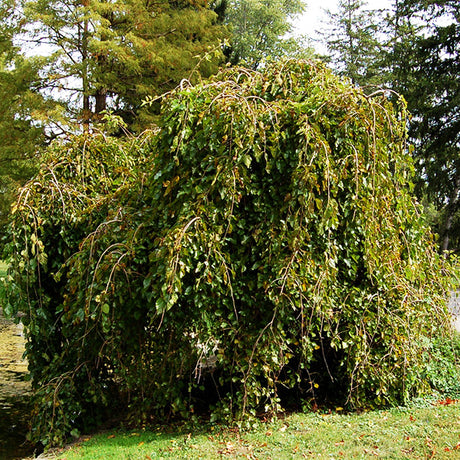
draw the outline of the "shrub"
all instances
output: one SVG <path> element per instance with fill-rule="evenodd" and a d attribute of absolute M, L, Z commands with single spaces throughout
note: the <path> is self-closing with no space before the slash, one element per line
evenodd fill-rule
<path fill-rule="evenodd" d="M 373 407 L 402 402 L 428 389 L 421 343 L 442 333 L 448 322 L 445 300 L 453 267 L 436 253 L 431 236 L 411 195 L 412 162 L 405 143 L 407 122 L 404 101 L 398 97 L 393 104 L 382 90 L 370 96 L 337 77 L 319 63 L 285 61 L 255 73 L 241 68 L 227 69 L 211 81 L 194 87 L 186 85 L 164 98 L 160 132 L 129 144 L 112 139 L 84 137 L 51 149 L 48 164 L 22 191 L 11 228 L 12 290 L 21 300 L 29 342 L 27 350 L 38 401 L 33 437 L 53 444 L 106 407 L 113 410 L 117 401 L 139 422 L 153 417 L 184 417 L 210 410 L 213 418 L 254 416 L 261 412 L 276 413 L 295 394 L 296 403 L 332 401 L 352 407 Z"/>
<path fill-rule="evenodd" d="M 432 389 L 440 396 L 456 399 L 460 398 L 460 334 L 455 332 L 450 336 L 442 336 L 431 341 L 426 341 L 424 353 L 425 364 L 424 377 L 427 381 Z"/>

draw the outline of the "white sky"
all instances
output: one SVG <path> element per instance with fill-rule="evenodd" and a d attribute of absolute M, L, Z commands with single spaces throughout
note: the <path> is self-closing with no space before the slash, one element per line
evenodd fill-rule
<path fill-rule="evenodd" d="M 305 35 L 310 38 L 314 39 L 317 38 L 316 30 L 320 29 L 323 21 L 327 21 L 327 17 L 325 10 L 337 11 L 338 0 L 306 0 L 307 6 L 305 13 L 297 19 L 294 23 L 295 28 L 294 35 Z M 365 7 L 369 9 L 389 8 L 393 2 L 392 0 L 364 0 Z M 319 51 L 319 47 L 315 44 L 315 46 Z"/>

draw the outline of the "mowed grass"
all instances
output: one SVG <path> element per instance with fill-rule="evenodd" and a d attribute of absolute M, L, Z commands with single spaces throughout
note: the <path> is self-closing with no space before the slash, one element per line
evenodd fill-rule
<path fill-rule="evenodd" d="M 7 273 L 7 270 L 8 266 L 6 262 L 0 261 L 0 278 L 2 278 L 6 277 Z"/>
<path fill-rule="evenodd" d="M 81 438 L 73 445 L 46 457 L 63 460 L 90 459 L 144 460 L 161 459 L 291 459 L 313 458 L 318 459 L 368 459 L 372 458 L 393 459 L 460 459 L 460 403 L 448 399 L 423 407 L 401 408 L 357 414 L 327 413 L 294 414 L 269 423 L 258 422 L 249 430 L 233 429 L 219 425 L 207 425 L 196 429 L 184 426 L 173 428 L 161 427 L 137 431 L 114 431 Z"/>

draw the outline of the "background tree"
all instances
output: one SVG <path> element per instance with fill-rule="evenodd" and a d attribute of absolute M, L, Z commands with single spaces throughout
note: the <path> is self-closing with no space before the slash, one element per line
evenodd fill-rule
<path fill-rule="evenodd" d="M 217 22 L 215 13 L 203 1 L 186 0 L 179 2 L 164 0 L 153 2 L 142 0 L 99 1 L 79 0 L 46 1 L 42 0 L 29 0 L 24 3 L 25 22 L 29 23 L 35 45 L 46 45 L 46 51 L 52 50 L 51 58 L 42 72 L 45 87 L 60 104 L 65 112 L 68 120 L 78 121 L 85 126 L 100 119 L 100 113 L 109 108 L 120 115 L 135 129 L 142 129 L 150 120 L 147 106 L 141 106 L 146 95 L 153 96 L 163 93 L 177 85 L 181 79 L 208 75 L 215 71 L 218 59 L 202 59 L 205 54 L 218 48 L 224 30 Z M 66 131 L 65 122 L 58 122 L 60 131 Z"/>
<path fill-rule="evenodd" d="M 328 11 L 329 20 L 325 31 L 321 33 L 329 54 L 327 59 L 340 74 L 349 77 L 353 83 L 358 85 L 377 84 L 382 81 L 381 74 L 379 70 L 379 59 L 381 47 L 378 38 L 379 22 L 376 12 L 365 8 L 366 4 L 363 0 L 339 0 L 337 12 Z"/>
<path fill-rule="evenodd" d="M 460 13 L 458 1 L 452 0 L 401 0 L 396 3 L 397 24 L 412 28 L 413 34 L 399 34 L 400 39 L 394 47 L 392 56 L 394 81 L 394 88 L 406 97 L 412 117 L 409 134 L 414 146 L 415 165 L 417 172 L 416 188 L 419 198 L 433 205 L 436 211 L 434 225 L 441 238 L 441 249 L 459 251 L 460 247 Z"/>
<path fill-rule="evenodd" d="M 231 34 L 231 45 L 227 52 L 227 56 L 232 64 L 243 63 L 251 68 L 256 69 L 264 58 L 285 56 L 296 52 L 299 47 L 299 43 L 295 39 L 285 37 L 292 29 L 292 19 L 304 11 L 306 6 L 304 0 L 229 0 L 224 2 L 220 1 L 215 4 L 221 7 L 225 4 L 225 23 L 229 25 Z"/>
<path fill-rule="evenodd" d="M 37 150 L 43 146 L 45 138 L 43 126 L 38 119 L 47 104 L 39 93 L 40 84 L 39 71 L 41 64 L 40 59 L 26 58 L 13 43 L 13 37 L 20 31 L 20 26 L 16 20 L 13 1 L 4 1 L 0 7 L 0 158 L 0 228 L 9 214 L 9 208 L 14 190 L 28 179 L 34 170 Z"/>
<path fill-rule="evenodd" d="M 414 179 L 419 200 L 425 204 L 427 217 L 430 221 L 434 231 L 440 235 L 440 250 L 460 250 L 459 178 L 459 122 L 459 58 L 460 43 L 458 2 L 451 0 L 395 0 L 390 11 L 369 12 L 364 9 L 364 3 L 359 0 L 340 0 L 338 13 L 330 15 L 332 25 L 329 33 L 324 35 L 333 66 L 358 85 L 382 84 L 404 95 L 413 116 L 410 122 L 409 135 L 415 161 L 416 175 Z"/>

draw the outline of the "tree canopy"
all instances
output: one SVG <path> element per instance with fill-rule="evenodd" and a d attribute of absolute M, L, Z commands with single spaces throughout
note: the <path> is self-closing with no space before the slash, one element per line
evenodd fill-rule
<path fill-rule="evenodd" d="M 5 1 L 0 6 L 0 153 L 0 227 L 4 224 L 8 216 L 13 192 L 17 185 L 22 185 L 31 175 L 35 167 L 33 159 L 44 144 L 44 130 L 38 116 L 46 106 L 46 102 L 40 94 L 39 71 L 41 64 L 39 59 L 27 58 L 23 55 L 13 41 L 15 35 L 20 28 L 13 16 L 13 2 Z"/>
<path fill-rule="evenodd" d="M 241 68 L 227 69 L 206 84 L 184 85 L 164 99 L 160 130 L 137 139 L 121 140 L 88 134 L 51 146 L 38 176 L 24 187 L 14 210 L 8 249 L 11 264 L 7 313 L 22 312 L 36 405 L 32 437 L 53 444 L 117 411 L 139 422 L 156 418 L 196 417 L 207 412 L 214 420 L 233 416 L 242 421 L 259 413 L 273 414 L 294 403 L 306 406 L 327 401 L 349 407 L 373 407 L 402 402 L 427 390 L 422 350 L 427 340 L 447 330 L 450 318 L 445 306 L 452 266 L 435 252 L 433 238 L 411 196 L 412 161 L 406 147 L 406 108 L 402 98 L 392 104 L 384 92 L 369 95 L 335 76 L 319 62 L 283 61 L 257 72 Z"/>
<path fill-rule="evenodd" d="M 337 13 L 328 12 L 329 20 L 322 34 L 330 56 L 330 60 L 339 73 L 350 78 L 354 84 L 365 85 L 381 83 L 382 79 L 378 69 L 381 55 L 381 47 L 378 38 L 379 25 L 378 16 L 374 10 L 366 9 L 366 3 L 361 0 L 339 0 Z"/>
<path fill-rule="evenodd" d="M 301 46 L 299 41 L 286 37 L 287 33 L 292 31 L 292 20 L 298 15 L 304 11 L 306 6 L 304 0 L 226 0 L 225 5 L 224 22 L 230 26 L 231 37 L 230 46 L 227 52 L 231 64 L 243 64 L 256 70 L 264 59 L 285 56 Z"/>
<path fill-rule="evenodd" d="M 204 0 L 173 2 L 166 0 L 151 2 L 142 0 L 92 1 L 55 0 L 50 2 L 41 0 L 23 0 L 24 23 L 28 24 L 28 39 L 47 54 L 52 53 L 45 67 L 41 70 L 43 86 L 64 109 L 66 117 L 57 121 L 65 132 L 67 122 L 78 122 L 84 125 L 99 121 L 101 112 L 110 110 L 122 116 L 135 130 L 147 126 L 151 119 L 142 103 L 146 96 L 159 95 L 173 88 L 184 78 L 192 78 L 216 72 L 219 60 L 215 58 L 225 31 L 217 22 L 216 14 L 209 8 Z"/>

